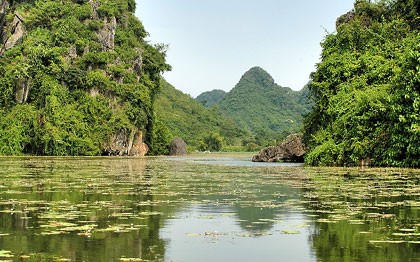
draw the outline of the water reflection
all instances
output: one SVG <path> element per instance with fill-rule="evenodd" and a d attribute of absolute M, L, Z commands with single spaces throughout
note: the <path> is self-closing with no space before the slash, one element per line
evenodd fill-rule
<path fill-rule="evenodd" d="M 0 248 L 10 252 L 5 254 L 16 258 L 29 256 L 34 261 L 49 261 L 60 258 L 75 261 L 118 261 L 122 258 L 141 258 L 145 260 L 157 260 L 163 257 L 165 250 L 165 242 L 159 237 L 163 217 L 160 212 L 170 209 L 157 207 L 151 204 L 143 205 L 138 203 L 154 203 L 156 199 L 151 192 L 157 183 L 151 169 L 148 169 L 146 161 L 125 159 L 83 159 L 36 158 L 32 159 L 0 159 L 1 167 L 0 171 L 2 188 L 0 195 Z M 0 251 L 0 259 L 5 258 Z"/>
<path fill-rule="evenodd" d="M 419 227 L 420 223 L 419 196 L 420 189 L 418 179 L 420 175 L 418 171 L 405 170 L 351 169 L 331 169 L 327 170 L 306 170 L 312 178 L 312 189 L 308 190 L 305 196 L 308 200 L 307 211 L 315 216 L 316 221 L 314 233 L 311 237 L 311 242 L 317 257 L 320 261 L 420 261 L 419 241 L 420 237 Z"/>
<path fill-rule="evenodd" d="M 290 166 L 278 163 L 263 166 L 243 165 L 244 157 L 225 156 L 212 158 L 206 157 L 184 159 L 170 158 L 0 158 L 0 251 L 0 259 L 21 259 L 28 257 L 34 261 L 53 261 L 57 259 L 69 259 L 73 261 L 122 261 L 126 260 L 161 261 L 417 261 L 420 257 L 420 174 L 417 170 L 339 169 L 329 168 L 319 169 Z"/>
<path fill-rule="evenodd" d="M 310 234 L 310 228 L 296 228 L 297 224 L 306 223 L 306 218 L 301 214 L 296 214 L 276 223 L 273 223 L 269 231 L 253 231 L 255 234 L 250 234 L 248 230 L 244 231 L 237 223 L 237 218 L 230 208 L 226 208 L 217 209 L 205 207 L 198 205 L 194 205 L 180 211 L 174 219 L 168 220 L 162 232 L 162 236 L 167 239 L 167 246 L 166 259 L 169 261 L 315 261 L 308 244 L 308 238 Z M 286 234 L 281 232 L 293 228 L 300 231 L 298 234 Z"/>

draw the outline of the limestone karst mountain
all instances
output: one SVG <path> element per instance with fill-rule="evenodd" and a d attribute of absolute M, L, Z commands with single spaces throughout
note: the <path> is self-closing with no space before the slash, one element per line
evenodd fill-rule
<path fill-rule="evenodd" d="M 152 46 L 144 38 L 148 35 L 141 22 L 134 15 L 136 1 L 106 1 L 102 0 L 18 1 L 0 0 L 0 130 L 0 154 L 71 155 L 97 155 L 101 154 L 122 155 L 144 155 L 148 148 L 154 151 L 159 151 L 154 145 L 155 136 L 153 103 L 160 86 L 161 72 L 170 69 L 165 62 L 165 49 L 162 45 Z"/>
<path fill-rule="evenodd" d="M 219 102 L 212 104 L 218 107 L 222 113 L 234 119 L 237 126 L 250 132 L 258 144 L 273 144 L 273 140 L 280 140 L 284 138 L 289 134 L 299 132 L 302 127 L 303 115 L 308 113 L 311 107 L 308 96 L 308 88 L 304 87 L 301 91 L 295 91 L 287 87 L 283 87 L 275 83 L 274 79 L 263 69 L 259 67 L 253 67 L 244 74 L 234 88 L 229 92 Z"/>

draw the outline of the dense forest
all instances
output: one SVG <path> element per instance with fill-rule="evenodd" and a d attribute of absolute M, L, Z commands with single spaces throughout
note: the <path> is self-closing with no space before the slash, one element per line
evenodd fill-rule
<path fill-rule="evenodd" d="M 165 45 L 150 45 L 144 38 L 148 35 L 142 24 L 134 15 L 136 5 L 134 0 L 125 1 L 121 0 L 109 1 L 104 0 L 16 1 L 2 0 L 0 6 L 0 154 L 7 155 L 31 154 L 36 155 L 94 155 L 107 154 L 118 155 L 143 154 L 147 151 L 158 154 L 161 150 L 156 142 L 161 135 L 157 132 L 164 129 L 155 128 L 155 114 L 153 105 L 160 88 L 161 73 L 171 68 L 165 63 Z"/>
<path fill-rule="evenodd" d="M 378 166 L 420 167 L 420 5 L 420 0 L 375 1 L 357 0 L 352 11 L 338 18 L 336 26 L 336 33 L 327 35 L 322 44 L 322 59 L 312 77 L 310 92 L 315 105 L 312 113 L 306 118 L 304 132 L 309 151 L 305 160 L 310 165 L 346 165 L 357 164 L 363 161 Z"/>

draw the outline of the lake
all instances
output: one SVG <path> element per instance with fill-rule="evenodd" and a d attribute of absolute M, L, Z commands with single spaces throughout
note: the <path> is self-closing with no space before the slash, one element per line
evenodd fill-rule
<path fill-rule="evenodd" d="M 0 158 L 0 261 L 266 261 L 420 261 L 420 170 L 402 169 L 338 168 L 308 168 L 300 164 L 282 163 L 251 163 L 249 155 L 222 155 L 208 154 L 187 157 L 113 158 L 66 158 L 28 157 Z"/>

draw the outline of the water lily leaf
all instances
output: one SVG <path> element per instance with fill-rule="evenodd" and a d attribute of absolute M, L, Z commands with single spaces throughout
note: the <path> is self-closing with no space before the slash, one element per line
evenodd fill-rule
<path fill-rule="evenodd" d="M 370 240 L 369 243 L 374 244 L 401 244 L 406 243 L 406 241 L 398 240 Z"/>
<path fill-rule="evenodd" d="M 399 231 L 404 232 L 415 232 L 415 229 L 407 228 L 402 228 L 400 229 L 399 230 Z"/>
<path fill-rule="evenodd" d="M 7 250 L 0 250 L 0 258 L 13 258 L 14 256 L 12 252 Z"/>
<path fill-rule="evenodd" d="M 281 233 L 284 234 L 300 234 L 301 232 L 300 231 L 290 230 L 282 230 Z"/>
<path fill-rule="evenodd" d="M 292 226 L 294 228 L 306 228 L 311 226 L 307 224 L 300 224 Z"/>
<path fill-rule="evenodd" d="M 194 233 L 188 233 L 185 235 L 189 236 L 193 236 L 194 237 L 199 236 L 202 234 Z"/>
<path fill-rule="evenodd" d="M 64 233 L 61 231 L 45 231 L 40 233 L 42 235 L 58 235 Z"/>

